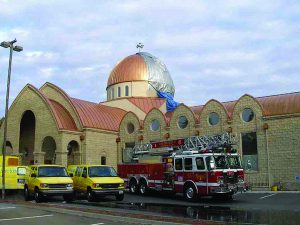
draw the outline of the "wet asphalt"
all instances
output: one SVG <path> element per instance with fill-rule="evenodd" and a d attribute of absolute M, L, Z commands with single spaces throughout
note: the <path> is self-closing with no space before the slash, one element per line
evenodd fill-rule
<path fill-rule="evenodd" d="M 81 210 L 96 210 L 100 209 L 118 213 L 129 213 L 142 215 L 163 216 L 177 218 L 185 218 L 194 221 L 214 221 L 219 223 L 238 224 L 300 224 L 300 192 L 294 193 L 270 193 L 260 192 L 262 193 L 252 192 L 254 193 L 239 194 L 235 196 L 234 200 L 230 201 L 224 201 L 211 198 L 203 198 L 194 203 L 187 202 L 179 195 L 170 197 L 155 193 L 145 196 L 139 196 L 130 194 L 126 194 L 124 200 L 120 202 L 111 197 L 102 198 L 97 202 L 90 203 L 83 198 L 72 203 L 64 203 L 62 199 L 56 198 L 47 199 L 45 203 L 52 207 L 60 207 Z M 21 201 L 22 196 L 11 194 L 9 198 Z"/>

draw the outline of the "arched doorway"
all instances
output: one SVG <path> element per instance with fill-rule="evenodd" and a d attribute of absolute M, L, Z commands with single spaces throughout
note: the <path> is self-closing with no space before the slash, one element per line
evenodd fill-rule
<path fill-rule="evenodd" d="M 75 141 L 74 140 L 70 142 L 69 143 L 67 147 L 68 155 L 68 165 L 70 165 L 79 164 L 80 162 L 79 144 Z"/>
<path fill-rule="evenodd" d="M 33 164 L 34 162 L 34 157 L 33 152 L 34 152 L 35 132 L 36 120 L 34 115 L 32 111 L 28 110 L 23 113 L 23 114 L 20 125 L 19 148 L 19 153 L 22 154 L 22 164 L 25 165 Z"/>
<path fill-rule="evenodd" d="M 13 148 L 11 142 L 7 141 L 6 142 L 6 155 L 12 155 L 13 153 Z"/>
<path fill-rule="evenodd" d="M 48 136 L 44 138 L 42 145 L 42 152 L 44 152 L 45 153 L 44 158 L 44 163 L 47 164 L 54 164 L 55 162 L 55 157 L 56 143 L 53 137 L 49 136 Z"/>

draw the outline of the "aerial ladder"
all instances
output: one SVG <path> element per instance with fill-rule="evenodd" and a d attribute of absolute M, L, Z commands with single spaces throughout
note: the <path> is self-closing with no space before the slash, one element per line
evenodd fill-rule
<path fill-rule="evenodd" d="M 237 135 L 232 133 L 223 133 L 221 134 L 210 135 L 198 136 L 193 136 L 182 139 L 167 141 L 148 143 L 136 144 L 133 148 L 129 149 L 129 153 L 133 159 L 138 159 L 139 155 L 149 154 L 152 155 L 166 155 L 170 154 L 174 155 L 179 154 L 190 154 L 195 153 L 200 151 L 198 150 L 204 150 L 208 149 L 212 151 L 217 150 L 221 148 L 228 147 L 236 144 Z"/>

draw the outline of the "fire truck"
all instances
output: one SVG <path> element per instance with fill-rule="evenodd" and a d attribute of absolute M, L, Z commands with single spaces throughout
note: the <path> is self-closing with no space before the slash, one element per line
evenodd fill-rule
<path fill-rule="evenodd" d="M 211 196 L 220 197 L 226 199 L 232 199 L 232 196 L 239 191 L 246 191 L 244 179 L 244 173 L 240 157 L 235 148 L 236 142 L 236 135 L 229 133 L 206 136 L 194 136 L 183 139 L 142 144 L 138 144 L 133 147 L 124 150 L 127 160 L 123 163 L 118 165 L 118 170 L 120 177 L 124 179 L 127 187 L 131 193 L 145 195 L 150 189 L 172 193 L 182 193 L 187 201 L 193 201 L 202 196 Z"/>

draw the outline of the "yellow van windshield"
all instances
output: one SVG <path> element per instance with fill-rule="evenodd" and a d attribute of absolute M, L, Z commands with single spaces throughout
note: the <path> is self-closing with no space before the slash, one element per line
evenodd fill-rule
<path fill-rule="evenodd" d="M 115 168 L 103 166 L 95 166 L 93 167 L 89 167 L 88 173 L 89 177 L 116 177 L 118 176 L 115 170 L 113 169 Z"/>
<path fill-rule="evenodd" d="M 42 166 L 44 167 L 39 167 L 38 170 L 38 177 L 68 177 L 68 175 L 65 169 L 66 168 L 60 167 L 56 167 L 50 166 L 52 167 Z"/>

